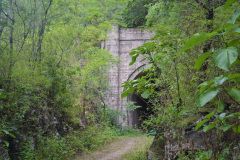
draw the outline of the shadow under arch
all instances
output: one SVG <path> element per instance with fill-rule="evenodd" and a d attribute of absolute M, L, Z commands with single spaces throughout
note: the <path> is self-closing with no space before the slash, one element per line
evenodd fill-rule
<path fill-rule="evenodd" d="M 137 93 L 132 93 L 127 96 L 127 100 L 128 102 L 131 101 L 135 102 L 136 107 L 137 106 L 141 106 L 141 107 L 136 109 L 132 111 L 128 111 L 128 113 L 127 115 L 129 120 L 128 125 L 133 127 L 134 128 L 141 128 L 141 125 L 144 120 L 146 120 L 149 115 L 152 111 L 151 110 L 151 104 L 147 102 L 150 100 L 142 98 L 141 95 L 135 94 Z M 131 80 L 139 78 L 147 75 L 147 71 L 145 71 L 143 70 L 149 67 L 145 64 L 141 66 L 133 72 L 130 75 L 128 79 L 129 80 Z"/>

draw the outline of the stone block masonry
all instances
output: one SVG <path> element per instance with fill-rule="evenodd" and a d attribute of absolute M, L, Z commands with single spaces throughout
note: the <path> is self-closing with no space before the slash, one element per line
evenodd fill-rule
<path fill-rule="evenodd" d="M 127 112 L 125 107 L 123 107 L 127 100 L 127 98 L 121 99 L 121 93 L 123 92 L 123 88 L 121 86 L 122 83 L 130 79 L 134 79 L 136 75 L 140 72 L 142 72 L 137 69 L 145 67 L 146 61 L 140 62 L 141 59 L 143 59 L 143 56 L 138 57 L 138 61 L 134 65 L 128 66 L 131 61 L 131 57 L 129 54 L 132 49 L 136 48 L 149 41 L 154 35 L 154 33 L 134 28 L 121 28 L 117 25 L 113 25 L 112 30 L 108 34 L 108 39 L 102 44 L 102 48 L 106 49 L 116 57 L 120 59 L 120 63 L 112 68 L 109 72 L 110 91 L 107 95 L 106 99 L 108 108 L 117 109 L 122 111 L 126 114 L 122 117 L 119 117 L 119 122 L 124 126 L 134 126 L 134 118 L 133 113 Z"/>

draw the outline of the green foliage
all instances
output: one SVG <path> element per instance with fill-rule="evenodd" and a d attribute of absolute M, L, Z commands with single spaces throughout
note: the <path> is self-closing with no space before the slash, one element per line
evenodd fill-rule
<path fill-rule="evenodd" d="M 46 138 L 41 136 L 39 138 L 40 141 L 38 145 L 38 149 L 36 151 L 32 148 L 26 148 L 32 145 L 30 141 L 27 142 L 22 146 L 21 159 L 40 159 L 53 160 L 72 159 L 73 155 L 74 155 L 81 152 L 86 152 L 97 149 L 98 148 L 107 143 L 117 136 L 116 131 L 117 130 L 107 127 L 101 128 L 104 126 L 90 126 L 85 132 L 81 131 L 76 131 L 64 137 L 59 138 L 59 137 Z"/>
<path fill-rule="evenodd" d="M 106 112 L 104 113 L 105 115 L 104 117 L 106 118 L 103 118 L 109 120 L 111 126 L 114 126 L 118 128 L 119 129 L 121 129 L 122 126 L 119 122 L 119 117 L 123 117 L 125 114 L 123 111 L 115 109 L 109 109 L 111 108 L 107 109 L 103 112 Z"/>
<path fill-rule="evenodd" d="M 206 119 L 198 123 L 196 127 L 195 128 L 196 131 L 204 124 L 210 120 L 211 119 Z"/>
<path fill-rule="evenodd" d="M 146 133 L 147 136 L 151 136 L 149 135 L 153 136 L 157 135 L 156 129 L 153 129 Z"/>
<path fill-rule="evenodd" d="M 218 106 L 217 111 L 219 113 L 223 112 L 225 108 L 223 101 L 217 101 Z"/>
<path fill-rule="evenodd" d="M 233 47 L 229 47 L 225 49 L 220 49 L 216 51 L 213 55 L 214 60 L 216 65 L 220 68 L 225 70 L 228 71 L 230 66 L 236 61 L 238 57 L 238 53 L 237 48 Z"/>
<path fill-rule="evenodd" d="M 214 113 L 216 112 L 214 111 L 204 117 L 207 119 L 202 120 L 204 121 L 199 122 L 195 128 L 196 131 L 207 122 L 209 122 L 212 117 L 215 116 L 217 119 L 215 121 L 208 125 L 203 128 L 203 131 L 206 132 L 210 130 L 211 129 L 216 127 L 216 128 L 221 130 L 225 132 L 226 131 L 230 129 L 231 127 L 235 126 L 234 124 L 230 125 L 231 124 L 226 124 L 226 121 L 231 118 L 238 118 L 236 113 L 228 115 L 227 117 L 226 114 L 227 113 L 222 113 L 219 115 Z"/>
<path fill-rule="evenodd" d="M 151 93 L 149 91 L 146 91 L 140 95 L 145 99 L 147 99 L 150 95 Z"/>
<path fill-rule="evenodd" d="M 212 157 L 212 151 L 211 150 L 209 151 L 204 151 L 201 153 L 200 153 L 199 157 L 197 157 L 198 160 L 202 160 L 209 159 Z"/>
<path fill-rule="evenodd" d="M 201 32 L 202 33 L 197 33 L 191 37 L 191 38 L 186 41 L 186 43 L 183 48 L 184 51 L 191 48 L 196 45 L 201 43 L 211 38 L 216 35 L 217 35 L 218 32 L 209 33 L 205 33 Z"/>
<path fill-rule="evenodd" d="M 196 60 L 194 68 L 198 70 L 200 69 L 205 60 L 209 57 L 212 52 L 208 51 L 210 52 L 207 52 L 203 54 Z"/>
<path fill-rule="evenodd" d="M 132 101 L 127 101 L 124 105 L 125 108 L 126 106 L 127 110 L 132 111 L 134 111 L 136 109 L 141 107 L 142 106 L 138 106 L 134 103 L 137 103 Z"/>
<path fill-rule="evenodd" d="M 218 93 L 219 92 L 219 88 L 215 88 L 217 89 L 208 90 L 210 89 L 206 90 L 200 94 L 196 97 L 196 104 L 202 107 L 203 106 L 208 102 L 214 98 Z"/>
<path fill-rule="evenodd" d="M 0 89 L 0 98 L 4 98 L 3 99 L 7 97 L 4 95 L 4 90 L 2 89 Z"/>
<path fill-rule="evenodd" d="M 63 0 L 49 0 L 35 1 L 29 0 L 7 1 L 0 1 L 0 104 L 0 145 L 5 145 L 8 150 L 11 159 L 17 159 L 21 156 L 31 160 L 38 147 L 38 156 L 43 155 L 38 159 L 61 159 L 73 155 L 74 151 L 71 148 L 69 143 L 63 138 L 76 130 L 80 130 L 84 133 L 87 126 L 96 125 L 104 121 L 101 116 L 99 108 L 104 108 L 105 94 L 109 88 L 107 80 L 107 74 L 109 69 L 118 62 L 112 54 L 100 48 L 101 41 L 105 40 L 107 30 L 111 29 L 111 24 L 121 19 L 120 11 L 125 1 L 103 0 L 79 1 L 71 0 L 67 1 Z M 50 157 L 46 157 L 48 153 Z"/>
<path fill-rule="evenodd" d="M 122 12 L 123 20 L 126 25 L 126 27 L 131 28 L 135 28 L 140 26 L 144 26 L 146 22 L 146 20 L 145 16 L 147 15 L 148 11 L 148 6 L 153 4 L 157 1 L 155 0 L 130 0 L 125 7 L 124 7 Z"/>
<path fill-rule="evenodd" d="M 237 73 L 233 75 L 235 76 L 230 75 L 217 77 L 210 81 L 202 83 L 200 86 L 200 93 L 196 99 L 197 106 L 198 105 L 202 107 L 211 100 L 219 93 L 220 89 L 219 87 L 223 86 L 225 81 L 233 80 L 233 77 L 237 78 Z M 234 63 L 238 60 L 239 55 L 238 54 L 238 48 L 234 47 L 224 47 L 226 48 L 216 50 L 213 55 L 213 58 L 216 65 L 217 66 L 221 69 L 226 70 L 224 71 L 229 71 L 231 66 L 236 64 L 238 63 Z M 236 117 L 232 114 L 226 117 L 226 113 L 221 113 L 220 115 L 216 115 L 214 116 L 218 119 L 216 121 L 211 124 L 204 127 L 203 130 L 205 132 L 218 126 L 216 124 L 220 123 L 221 125 L 219 128 L 225 132 L 226 131 L 230 129 L 235 124 L 225 124 L 226 120 L 230 118 L 234 118 Z M 227 94 L 232 97 L 236 102 L 240 100 L 239 98 L 240 94 L 239 90 L 233 87 L 229 87 L 228 91 L 224 91 L 229 93 Z M 210 120 L 211 117 L 205 117 L 209 119 L 206 119 L 197 124 L 196 130 L 205 123 Z M 218 101 L 219 105 L 218 110 L 220 112 L 224 110 L 224 104 L 222 101 Z M 239 15 L 236 13 L 233 14 L 232 21 L 227 22 L 234 24 Z M 203 64 L 202 60 L 206 58 L 204 58 L 200 57 L 201 64 L 202 62 Z M 223 34 L 229 34 L 227 33 L 232 31 L 230 30 Z M 204 38 L 202 38 L 203 41 L 207 40 Z M 197 44 L 199 43 L 194 43 L 193 46 Z M 227 78 L 229 77 L 230 79 Z"/>
<path fill-rule="evenodd" d="M 201 159 L 229 156 L 228 150 L 221 155 L 220 151 L 225 151 L 223 147 L 229 150 L 236 146 L 235 142 L 230 146 L 231 140 L 224 141 L 225 134 L 235 135 L 239 134 L 239 103 L 240 99 L 239 80 L 239 46 L 239 19 L 240 15 L 239 2 L 233 0 L 229 0 L 224 4 L 220 0 L 208 5 L 207 0 L 201 3 L 189 1 L 126 0 L 122 1 L 110 0 L 84 0 L 80 1 L 70 0 L 48 0 L 36 1 L 28 0 L 8 1 L 4 0 L 0 2 L 0 103 L 0 144 L 9 150 L 10 159 L 63 159 L 67 159 L 76 153 L 96 148 L 107 142 L 116 135 L 123 134 L 118 130 L 124 130 L 118 122 L 118 117 L 123 115 L 121 111 L 108 109 L 105 105 L 105 94 L 109 87 L 107 81 L 108 70 L 118 62 L 111 54 L 99 47 L 112 23 L 117 23 L 123 26 L 134 27 L 147 25 L 155 30 L 154 42 L 148 42 L 130 52 L 132 59 L 130 66 L 137 62 L 140 55 L 144 57 L 141 61 L 147 60 L 149 68 L 144 71 L 145 75 L 136 79 L 123 83 L 124 91 L 121 96 L 122 98 L 131 93 L 137 94 L 143 98 L 148 99 L 153 113 L 143 124 L 145 130 L 168 131 L 175 139 L 181 139 L 181 134 L 185 128 L 199 120 L 202 112 L 210 112 L 194 129 L 198 130 L 202 127 L 205 132 L 216 129 L 219 148 L 199 153 L 194 157 Z M 126 107 L 131 110 L 138 108 L 135 104 L 129 102 Z"/>
<path fill-rule="evenodd" d="M 235 0 L 227 0 L 227 1 L 224 6 L 224 9 L 226 9 L 231 5 L 237 1 Z"/>
<path fill-rule="evenodd" d="M 240 14 L 240 10 L 238 10 L 232 15 L 232 19 L 229 21 L 228 22 L 228 23 L 233 24 L 235 24 L 236 20 L 239 18 Z"/>
<path fill-rule="evenodd" d="M 211 153 L 207 151 L 198 153 L 192 151 L 189 159 L 216 159 L 220 156 L 225 158 L 232 155 L 228 152 L 220 153 L 222 150 L 240 146 L 234 140 L 239 138 L 238 132 L 239 122 L 239 62 L 239 3 L 235 1 L 229 0 L 224 5 L 224 1 L 211 1 L 212 3 L 205 1 L 159 1 L 149 6 L 146 24 L 149 28 L 154 30 L 156 34 L 153 39 L 155 42 L 146 43 L 139 47 L 131 51 L 130 56 L 132 57 L 131 66 L 137 62 L 140 55 L 144 57 L 143 60 L 147 60 L 149 68 L 142 71 L 147 75 L 123 83 L 124 90 L 122 98 L 131 93 L 140 95 L 144 98 L 148 98 L 153 108 L 153 115 L 142 124 L 150 130 L 155 127 L 157 131 L 156 136 L 163 132 L 171 136 L 165 136 L 165 140 L 177 142 L 182 146 L 182 131 L 188 132 L 193 130 L 197 131 L 201 128 L 207 134 L 216 133 L 216 142 L 206 142 L 207 146 L 212 149 Z M 181 159 L 187 158 L 183 150 Z"/>
<path fill-rule="evenodd" d="M 229 93 L 236 101 L 240 101 L 240 90 L 235 88 L 231 88 L 229 89 Z"/>

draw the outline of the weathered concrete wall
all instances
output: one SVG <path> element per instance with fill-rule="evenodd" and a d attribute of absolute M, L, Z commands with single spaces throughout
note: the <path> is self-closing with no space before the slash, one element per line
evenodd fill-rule
<path fill-rule="evenodd" d="M 123 91 L 121 84 L 129 79 L 134 79 L 136 75 L 140 72 L 142 72 L 137 69 L 141 69 L 145 67 L 146 61 L 140 62 L 139 60 L 143 59 L 143 56 L 138 57 L 138 61 L 134 65 L 128 66 L 131 61 L 131 57 L 129 54 L 132 49 L 136 48 L 149 41 L 155 34 L 149 32 L 138 29 L 132 28 L 123 29 L 118 27 L 117 25 L 113 25 L 112 31 L 108 33 L 108 39 L 103 43 L 102 47 L 106 49 L 116 57 L 120 59 L 120 63 L 116 66 L 115 66 L 110 70 L 109 79 L 111 91 L 108 95 L 107 100 L 109 108 L 118 109 L 126 112 L 125 117 L 119 119 L 120 123 L 124 126 L 134 126 L 133 117 L 132 113 L 127 113 L 126 109 L 122 106 L 127 102 L 127 98 L 121 99 L 121 94 Z"/>

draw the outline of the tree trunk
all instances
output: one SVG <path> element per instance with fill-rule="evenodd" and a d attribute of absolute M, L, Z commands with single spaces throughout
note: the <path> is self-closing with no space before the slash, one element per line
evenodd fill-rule
<path fill-rule="evenodd" d="M 13 3 L 12 0 L 9 0 L 10 8 L 10 12 L 12 17 L 10 18 L 11 22 L 10 30 L 9 39 L 10 48 L 9 55 L 9 64 L 8 77 L 6 77 L 10 80 L 11 79 L 12 69 L 14 64 L 13 55 L 14 44 L 13 43 L 13 35 L 15 20 L 15 15 L 13 7 Z M 10 85 L 9 83 L 7 91 L 8 90 L 9 90 Z M 10 81 L 9 82 L 10 84 Z"/>
<path fill-rule="evenodd" d="M 37 48 L 38 58 L 38 62 L 41 63 L 41 57 L 42 57 L 41 53 L 42 43 L 44 36 L 45 29 L 46 25 L 48 19 L 47 18 L 48 12 L 52 4 L 53 0 L 50 0 L 48 7 L 47 6 L 46 10 L 44 10 L 44 16 L 43 20 L 41 17 L 39 23 L 39 28 L 38 43 Z M 40 6 L 40 14 L 42 13 L 42 9 Z M 44 3 L 42 0 L 43 5 L 43 9 L 46 9 L 44 7 Z"/>

